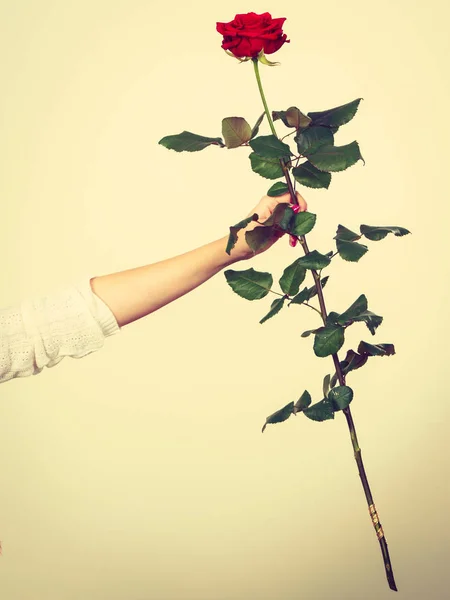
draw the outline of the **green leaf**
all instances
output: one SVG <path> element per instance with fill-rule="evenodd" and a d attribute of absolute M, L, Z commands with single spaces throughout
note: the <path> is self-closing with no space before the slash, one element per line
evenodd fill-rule
<path fill-rule="evenodd" d="M 302 283 L 305 278 L 306 274 L 306 269 L 298 262 L 302 259 L 296 259 L 292 264 L 285 268 L 283 274 L 279 280 L 279 284 L 281 288 L 284 293 L 290 296 L 294 295 L 298 293 L 300 284 Z"/>
<path fill-rule="evenodd" d="M 347 261 L 356 262 L 368 251 L 368 247 L 362 244 L 355 242 L 345 241 L 341 239 L 337 239 L 336 244 L 337 250 L 341 258 Z"/>
<path fill-rule="evenodd" d="M 352 350 L 348 350 L 345 359 L 342 361 L 340 361 L 340 365 L 343 375 L 346 375 L 350 372 L 360 368 L 365 365 L 368 359 L 368 355 L 361 355 Z M 333 388 L 336 384 L 338 380 L 336 372 L 331 379 L 330 386 Z"/>
<path fill-rule="evenodd" d="M 305 235 L 311 231 L 314 227 L 316 222 L 316 215 L 306 211 L 295 213 L 289 228 L 289 232 L 294 235 L 299 236 Z"/>
<path fill-rule="evenodd" d="M 308 330 L 304 331 L 301 335 L 301 337 L 306 338 L 313 334 L 317 333 L 321 328 L 315 328 L 317 329 Z"/>
<path fill-rule="evenodd" d="M 324 399 L 317 403 L 304 410 L 303 412 L 305 416 L 312 420 L 319 421 L 323 421 L 331 419 L 334 419 L 334 412 L 333 407 L 331 402 L 328 398 L 324 398 Z"/>
<path fill-rule="evenodd" d="M 345 375 L 364 366 L 370 356 L 387 356 L 395 354 L 395 347 L 391 344 L 385 344 L 373 345 L 362 341 L 358 347 L 358 352 L 351 350 L 348 351 L 344 360 L 339 363 L 343 374 Z M 338 378 L 335 372 L 332 378 L 330 384 L 332 388 L 336 385 Z"/>
<path fill-rule="evenodd" d="M 311 119 L 305 115 L 296 107 L 291 107 L 284 111 L 272 111 L 272 117 L 274 121 L 281 119 L 284 124 L 288 127 L 293 127 L 297 129 L 307 128 L 311 122 Z"/>
<path fill-rule="evenodd" d="M 288 419 L 294 410 L 294 402 L 291 402 L 281 409 L 275 412 L 271 415 L 266 418 L 266 421 L 261 431 L 264 432 L 265 428 L 266 428 L 267 424 L 272 424 L 282 422 Z"/>
<path fill-rule="evenodd" d="M 339 325 L 330 324 L 322 327 L 316 332 L 314 343 L 314 353 L 319 357 L 325 357 L 336 353 L 342 346 L 344 342 L 344 328 Z"/>
<path fill-rule="evenodd" d="M 225 146 L 221 138 L 214 138 L 201 136 L 184 130 L 181 134 L 166 136 L 159 141 L 159 144 L 169 149 L 172 149 L 178 152 L 184 151 L 193 152 L 202 150 L 210 145 L 217 145 L 224 148 Z"/>
<path fill-rule="evenodd" d="M 271 186 L 267 192 L 267 195 L 271 197 L 277 197 L 287 193 L 289 191 L 288 187 L 285 183 L 281 182 L 277 182 Z"/>
<path fill-rule="evenodd" d="M 337 323 L 347 327 L 354 322 L 361 321 L 365 323 L 372 335 L 374 335 L 377 328 L 383 321 L 382 317 L 373 313 L 367 309 L 367 299 L 364 294 L 359 296 L 359 297 L 345 312 L 338 316 Z"/>
<path fill-rule="evenodd" d="M 362 97 L 351 102 L 328 110 L 317 112 L 309 112 L 308 115 L 312 120 L 314 125 L 321 125 L 337 127 L 345 124 L 351 120 L 355 115 Z"/>
<path fill-rule="evenodd" d="M 251 249 L 254 253 L 265 250 L 273 243 L 276 234 L 273 227 L 267 226 L 259 226 L 245 233 L 245 238 L 247 243 Z"/>
<path fill-rule="evenodd" d="M 256 213 L 251 216 L 241 221 L 235 225 L 229 227 L 230 232 L 226 249 L 226 253 L 230 255 L 232 249 L 235 245 L 238 239 L 237 232 L 241 229 L 245 228 L 250 222 L 258 219 L 258 215 Z"/>
<path fill-rule="evenodd" d="M 378 241 L 386 237 L 388 233 L 392 233 L 396 236 L 403 236 L 412 233 L 406 229 L 401 227 L 391 226 L 375 226 L 361 225 L 360 228 L 361 234 L 367 238 L 372 241 Z"/>
<path fill-rule="evenodd" d="M 305 288 L 290 301 L 288 305 L 289 306 L 292 304 L 301 304 L 309 299 L 309 296 L 310 288 L 305 287 Z"/>
<path fill-rule="evenodd" d="M 361 235 L 358 234 L 339 224 L 337 229 L 335 238 L 333 239 L 340 239 L 340 240 L 352 242 L 357 240 L 361 238 Z"/>
<path fill-rule="evenodd" d="M 331 311 L 328 315 L 326 320 L 327 326 L 328 324 L 332 324 L 334 325 L 338 324 L 339 313 L 335 312 L 336 311 Z"/>
<path fill-rule="evenodd" d="M 280 228 L 284 230 L 288 230 L 292 219 L 295 213 L 291 207 L 287 203 L 283 202 L 278 204 L 268 219 L 264 223 L 265 226 L 277 225 Z"/>
<path fill-rule="evenodd" d="M 328 398 L 332 404 L 334 411 L 343 410 L 348 407 L 353 398 L 353 391 L 350 387 L 346 386 L 338 386 L 329 391 Z"/>
<path fill-rule="evenodd" d="M 366 296 L 362 293 L 357 299 L 347 310 L 340 314 L 338 319 L 338 323 L 346 326 L 347 322 L 351 322 L 358 316 L 368 309 L 368 304 Z"/>
<path fill-rule="evenodd" d="M 347 374 L 352 371 L 356 370 L 360 368 L 365 365 L 368 359 L 368 355 L 362 355 L 357 353 L 352 350 L 348 350 L 345 359 L 340 363 L 343 371 L 343 374 Z"/>
<path fill-rule="evenodd" d="M 252 152 L 249 156 L 251 162 L 251 166 L 252 170 L 261 176 L 270 179 L 277 179 L 283 177 L 283 172 L 280 163 L 279 159 L 273 158 L 264 158 L 255 152 Z"/>
<path fill-rule="evenodd" d="M 227 117 L 222 120 L 222 133 L 227 149 L 236 148 L 249 141 L 252 133 L 251 127 L 245 119 L 241 117 Z"/>
<path fill-rule="evenodd" d="M 280 159 L 284 157 L 288 157 L 292 155 L 292 153 L 289 146 L 278 139 L 275 135 L 271 134 L 271 135 L 257 137 L 250 141 L 250 145 L 257 154 L 265 158 L 276 158 Z"/>
<path fill-rule="evenodd" d="M 301 184 L 307 187 L 314 188 L 324 188 L 328 189 L 331 181 L 331 174 L 326 172 L 321 171 L 318 169 L 308 161 L 307 161 L 292 169 L 292 173 L 295 179 Z"/>
<path fill-rule="evenodd" d="M 358 347 L 358 352 L 363 355 L 372 356 L 387 356 L 395 354 L 395 349 L 393 344 L 381 344 L 373 345 L 363 341 L 361 341 Z"/>
<path fill-rule="evenodd" d="M 316 295 L 317 295 L 317 291 L 315 285 L 309 288 L 305 288 L 290 301 L 288 306 L 293 303 L 296 304 L 301 304 L 304 302 L 309 300 Z M 328 275 L 321 280 L 321 286 L 323 290 L 329 278 Z"/>
<path fill-rule="evenodd" d="M 250 139 L 253 139 L 258 134 L 259 130 L 259 128 L 264 118 L 265 114 L 265 112 L 263 112 L 258 119 L 252 130 Z"/>
<path fill-rule="evenodd" d="M 224 274 L 228 283 L 235 293 L 246 299 L 251 300 L 260 299 L 266 296 L 269 292 L 273 282 L 272 274 L 265 272 L 260 272 L 256 271 L 252 268 L 242 271 L 236 271 L 231 269 L 227 270 Z"/>
<path fill-rule="evenodd" d="M 315 285 L 310 288 L 309 300 L 310 299 L 317 295 L 317 290 Z M 321 285 L 322 289 L 324 288 L 328 281 L 329 277 L 330 276 L 325 276 L 325 277 L 321 279 Z"/>
<path fill-rule="evenodd" d="M 372 335 L 375 335 L 376 330 L 383 321 L 383 317 L 375 314 L 370 311 L 365 311 L 353 319 L 353 321 L 361 321 L 365 323 Z"/>
<path fill-rule="evenodd" d="M 324 268 L 330 264 L 330 258 L 322 254 L 315 250 L 304 256 L 299 259 L 300 264 L 305 268 L 310 269 L 314 269 L 318 270 Z"/>
<path fill-rule="evenodd" d="M 326 145 L 320 146 L 315 152 L 307 154 L 309 161 L 319 170 L 327 172 L 337 172 L 345 170 L 353 165 L 360 160 L 364 160 L 361 155 L 358 143 L 355 141 L 351 143 L 343 146 Z"/>
<path fill-rule="evenodd" d="M 300 132 L 294 137 L 299 153 L 303 155 L 307 155 L 316 151 L 320 147 L 324 145 L 328 145 L 332 146 L 334 143 L 334 136 L 330 129 L 326 127 L 316 126 L 311 126 Z"/>
<path fill-rule="evenodd" d="M 294 409 L 294 414 L 298 412 L 300 412 L 307 408 L 311 403 L 311 396 L 307 390 L 306 389 L 295 404 Z"/>
<path fill-rule="evenodd" d="M 338 380 L 337 374 L 335 373 L 332 377 L 330 381 L 330 388 L 333 388 L 336 384 Z"/>
<path fill-rule="evenodd" d="M 281 310 L 284 304 L 286 297 L 281 297 L 283 298 L 276 299 L 272 302 L 270 310 L 260 321 L 259 323 L 262 324 L 275 315 Z"/>
<path fill-rule="evenodd" d="M 330 382 L 331 376 L 332 375 L 328 374 L 324 377 L 323 384 L 323 393 L 324 397 L 327 397 L 330 389 Z"/>

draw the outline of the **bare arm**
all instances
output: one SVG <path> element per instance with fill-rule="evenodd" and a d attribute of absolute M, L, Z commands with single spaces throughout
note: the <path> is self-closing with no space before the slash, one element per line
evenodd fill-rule
<path fill-rule="evenodd" d="M 249 231 L 259 224 L 253 222 L 239 234 L 239 240 L 229 256 L 225 251 L 228 235 L 222 238 L 175 257 L 151 264 L 115 273 L 92 278 L 91 285 L 93 292 L 107 304 L 113 313 L 120 327 L 139 319 L 155 311 L 199 286 L 223 269 L 238 261 L 250 258 L 254 255 L 245 241 L 244 231 Z M 276 198 L 265 196 L 249 214 L 258 213 L 260 223 L 266 220 L 279 202 L 289 202 L 291 197 L 287 194 Z M 306 211 L 306 201 L 297 193 L 300 209 Z"/>

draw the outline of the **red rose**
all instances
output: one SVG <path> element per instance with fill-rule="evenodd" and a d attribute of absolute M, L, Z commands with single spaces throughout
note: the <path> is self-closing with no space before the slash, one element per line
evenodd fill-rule
<path fill-rule="evenodd" d="M 222 48 L 229 51 L 235 56 L 240 58 L 245 57 L 255 58 L 263 50 L 265 54 L 271 54 L 277 51 L 285 42 L 289 42 L 286 35 L 282 30 L 282 26 L 286 18 L 281 18 L 273 19 L 269 13 L 264 13 L 260 15 L 252 12 L 245 14 L 237 14 L 232 22 L 226 23 L 217 23 L 216 26 L 217 31 L 224 36 L 222 44 Z"/>

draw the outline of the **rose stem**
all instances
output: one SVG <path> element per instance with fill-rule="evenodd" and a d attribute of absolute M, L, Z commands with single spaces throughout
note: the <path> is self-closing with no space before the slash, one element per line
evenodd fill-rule
<path fill-rule="evenodd" d="M 374 503 L 367 476 L 365 470 L 350 407 L 346 407 L 343 411 L 346 418 L 354 452 L 354 455 L 371 517 L 379 542 L 382 554 L 387 579 L 390 589 L 397 591 L 387 544 L 383 531 Z M 278 138 L 273 122 L 264 94 L 260 77 L 257 58 L 253 58 L 252 60 L 257 81 L 266 116 L 268 120 L 272 133 Z M 325 326 L 327 317 L 327 311 L 319 275 L 316 270 L 311 270 L 315 285 L 319 302 L 321 316 Z M 280 164 L 282 168 L 291 197 L 292 204 L 298 204 L 288 169 L 284 160 L 280 158 Z M 338 379 L 341 386 L 345 385 L 345 377 L 342 371 L 337 353 L 333 353 L 332 357 Z M 305 236 L 301 236 L 299 239 L 305 255 L 309 253 L 307 242 Z"/>

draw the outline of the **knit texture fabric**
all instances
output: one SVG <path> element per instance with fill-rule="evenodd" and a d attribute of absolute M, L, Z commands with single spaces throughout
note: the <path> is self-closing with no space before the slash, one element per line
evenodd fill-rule
<path fill-rule="evenodd" d="M 111 310 L 92 290 L 89 280 L 84 279 L 71 287 L 60 289 L 50 295 L 32 300 L 23 301 L 19 305 L 6 308 L 0 310 L 0 383 L 18 377 L 23 377 L 38 374 L 46 367 L 53 367 L 65 357 L 81 358 L 101 348 L 104 344 L 105 338 L 118 332 L 120 328 Z"/>

